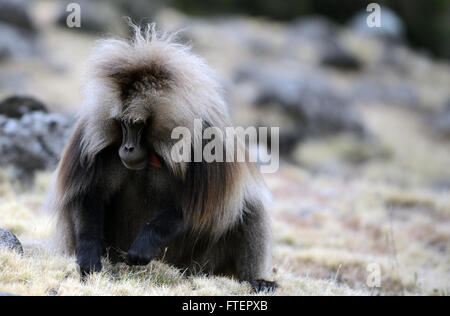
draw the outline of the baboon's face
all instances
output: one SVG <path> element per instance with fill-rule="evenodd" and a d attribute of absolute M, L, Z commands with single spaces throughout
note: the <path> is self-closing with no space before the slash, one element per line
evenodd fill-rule
<path fill-rule="evenodd" d="M 121 121 L 122 131 L 122 143 L 119 150 L 119 155 L 125 167 L 129 169 L 135 170 L 139 170 L 143 169 L 147 166 L 149 159 L 149 149 L 145 139 L 146 129 L 146 124 L 142 122 Z"/>

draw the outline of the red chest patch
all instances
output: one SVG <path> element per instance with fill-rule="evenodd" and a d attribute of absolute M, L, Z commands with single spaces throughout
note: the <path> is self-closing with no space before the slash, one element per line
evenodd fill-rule
<path fill-rule="evenodd" d="M 158 168 L 162 168 L 162 165 L 158 157 L 154 154 L 152 154 L 150 158 L 150 161 L 149 162 L 151 166 Z"/>

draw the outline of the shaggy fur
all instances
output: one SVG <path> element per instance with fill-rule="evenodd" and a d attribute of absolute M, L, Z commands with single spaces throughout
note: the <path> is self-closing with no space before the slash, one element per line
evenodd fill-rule
<path fill-rule="evenodd" d="M 112 201 L 109 206 L 129 208 L 124 199 L 131 196 L 149 181 L 153 181 L 150 187 L 158 187 L 161 192 L 143 193 L 142 199 L 173 199 L 173 195 L 180 198 L 184 220 L 190 229 L 170 244 L 163 258 L 176 265 L 218 274 L 234 275 L 240 279 L 251 280 L 262 278 L 266 271 L 269 252 L 269 236 L 264 205 L 265 186 L 254 164 L 230 162 L 222 163 L 174 163 L 170 155 L 173 144 L 178 140 L 171 140 L 172 129 L 178 126 L 188 127 L 193 135 L 202 135 L 203 130 L 195 132 L 194 119 L 201 119 L 206 125 L 222 129 L 232 126 L 221 88 L 212 72 L 203 60 L 191 54 L 188 47 L 175 43 L 170 35 L 157 35 L 152 24 L 143 31 L 135 26 L 135 37 L 130 41 L 115 39 L 102 40 L 97 43 L 89 63 L 85 91 L 85 103 L 81 110 L 76 128 L 63 154 L 49 199 L 58 216 L 56 239 L 61 243 L 60 248 L 67 253 L 74 253 L 76 249 L 76 231 L 78 226 L 85 225 L 77 215 L 81 197 L 86 200 L 92 188 L 101 188 L 100 196 L 90 198 L 95 205 L 97 200 Z M 125 121 L 134 122 L 151 122 L 147 138 L 163 162 L 165 169 L 158 171 L 168 184 L 160 180 L 145 180 L 156 175 L 130 173 L 117 162 L 117 147 L 122 137 L 116 121 Z M 151 210 L 131 212 L 105 210 L 105 237 L 112 245 L 125 251 L 143 224 L 157 212 L 153 204 Z M 136 199 L 135 203 L 137 209 L 141 208 L 142 202 Z M 244 146 L 242 142 L 238 142 L 238 146 Z"/>

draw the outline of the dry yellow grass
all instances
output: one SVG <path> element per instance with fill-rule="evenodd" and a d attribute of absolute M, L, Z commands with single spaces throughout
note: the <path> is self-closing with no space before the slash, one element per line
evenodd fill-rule
<path fill-rule="evenodd" d="M 435 161 L 432 172 L 417 171 L 420 182 L 412 180 L 407 184 L 395 181 L 402 170 L 399 166 L 400 158 L 391 158 L 388 163 L 384 162 L 386 169 L 374 176 L 374 170 L 380 170 L 376 161 L 366 164 L 355 177 L 343 177 L 325 173 L 316 175 L 302 168 L 286 165 L 276 174 L 266 176 L 267 182 L 274 195 L 274 203 L 270 209 L 274 236 L 272 278 L 280 282 L 280 288 L 275 295 L 397 295 L 407 294 L 430 295 L 449 295 L 450 250 L 448 245 L 450 238 L 450 200 L 448 192 L 432 190 L 424 184 L 427 176 L 432 177 L 439 163 Z M 113 266 L 105 260 L 103 273 L 93 275 L 85 284 L 79 281 L 74 258 L 61 257 L 46 249 L 46 241 L 51 235 L 51 219 L 48 214 L 39 212 L 51 174 L 39 174 L 32 189 L 26 189 L 12 183 L 6 171 L 2 171 L 0 178 L 0 226 L 15 232 L 25 245 L 25 255 L 21 257 L 13 252 L 0 251 L 0 291 L 28 295 L 252 295 L 248 286 L 227 278 L 201 276 L 187 276 L 182 272 L 162 262 L 154 262 L 143 268 L 130 268 L 123 264 Z M 369 288 L 366 283 L 369 273 L 367 269 L 370 264 L 377 264 L 381 270 L 381 288 Z M 398 144 L 394 149 L 394 156 L 396 150 L 403 150 Z M 419 137 L 417 142 L 426 141 Z M 389 170 L 397 170 L 392 175 Z"/>
<path fill-rule="evenodd" d="M 334 174 L 329 172 L 314 174 L 306 169 L 285 164 L 277 174 L 267 175 L 266 180 L 275 197 L 270 210 L 274 240 L 272 278 L 278 281 L 281 287 L 274 295 L 448 295 L 450 291 L 450 196 L 447 190 L 436 190 L 429 185 L 435 177 L 448 178 L 448 144 L 438 143 L 421 130 L 420 122 L 400 111 L 381 107 L 366 111 L 366 119 L 373 124 L 373 129 L 390 153 L 389 157 L 371 160 L 349 175 Z M 39 212 L 51 174 L 45 173 L 37 176 L 33 187 L 27 189 L 13 182 L 7 170 L 1 170 L 0 175 L 0 226 L 17 234 L 26 247 L 24 257 L 5 251 L 0 251 L 0 291 L 29 295 L 251 295 L 249 287 L 231 279 L 205 276 L 186 276 L 183 272 L 161 262 L 154 262 L 144 268 L 130 268 L 124 265 L 112 266 L 105 261 L 105 270 L 100 274 L 94 275 L 85 283 L 81 283 L 76 270 L 75 259 L 58 256 L 46 249 L 46 241 L 51 235 L 51 219 L 48 214 Z M 381 287 L 369 288 L 366 283 L 369 273 L 367 269 L 373 263 L 381 268 Z M 327 139 L 312 146 L 305 146 L 303 152 L 308 158 L 323 152 L 321 146 L 334 146 L 337 142 Z M 334 160 L 341 160 L 340 150 L 328 150 Z M 309 159 L 318 164 L 327 163 L 327 159 Z M 347 148 L 342 146 L 343 138 L 338 141 L 338 148 Z M 397 127 L 389 132 L 389 125 Z M 418 148 L 411 148 L 412 141 Z"/>

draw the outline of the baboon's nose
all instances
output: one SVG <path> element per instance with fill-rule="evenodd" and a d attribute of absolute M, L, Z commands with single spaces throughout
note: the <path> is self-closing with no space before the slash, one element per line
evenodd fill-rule
<path fill-rule="evenodd" d="M 132 153 L 134 150 L 135 149 L 134 146 L 124 146 L 125 151 L 129 153 Z"/>

